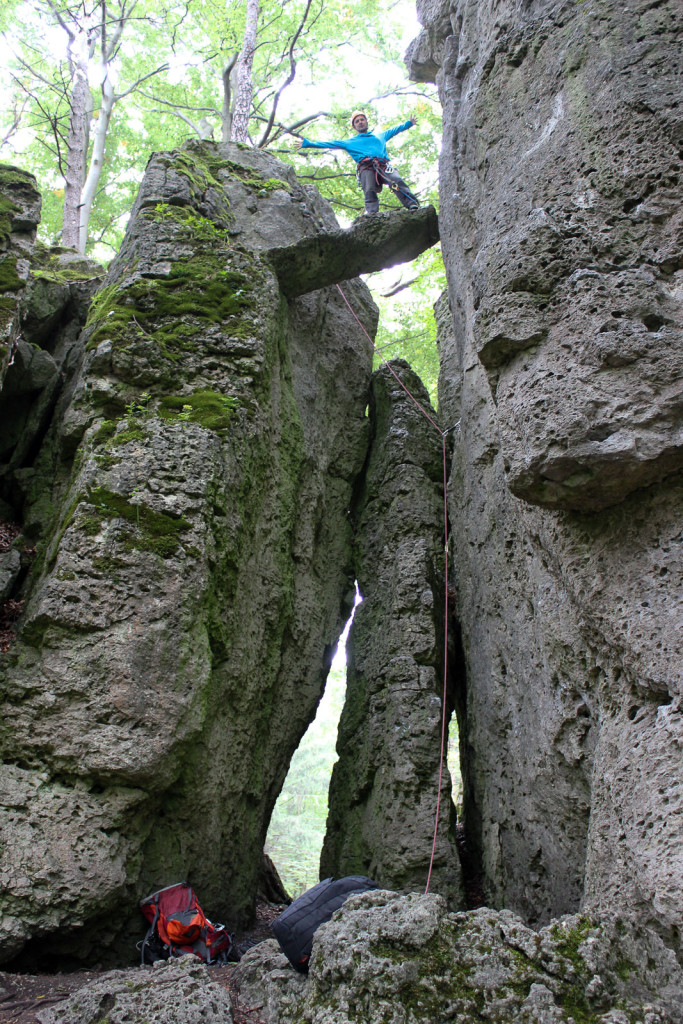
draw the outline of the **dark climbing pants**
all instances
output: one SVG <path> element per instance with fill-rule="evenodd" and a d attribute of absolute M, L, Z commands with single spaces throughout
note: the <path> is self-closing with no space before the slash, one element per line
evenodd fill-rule
<path fill-rule="evenodd" d="M 360 169 L 358 173 L 359 182 L 364 194 L 366 214 L 376 214 L 379 210 L 378 193 L 382 190 L 383 182 L 378 183 L 374 168 L 369 167 Z M 403 206 L 409 209 L 416 209 L 420 206 L 417 197 L 412 193 L 396 171 L 387 167 L 381 173 L 387 184 L 390 182 L 397 186 L 396 193 Z"/>

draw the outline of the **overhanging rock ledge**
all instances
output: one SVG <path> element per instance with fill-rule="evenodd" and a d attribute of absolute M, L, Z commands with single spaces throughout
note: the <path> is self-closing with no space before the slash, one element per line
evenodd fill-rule
<path fill-rule="evenodd" d="M 357 276 L 386 268 L 414 259 L 440 240 L 437 212 L 432 205 L 415 211 L 401 210 L 389 211 L 358 219 L 349 229 L 328 232 L 304 237 L 291 246 L 271 248 L 266 253 L 276 274 L 282 291 L 287 297 L 292 298 Z"/>

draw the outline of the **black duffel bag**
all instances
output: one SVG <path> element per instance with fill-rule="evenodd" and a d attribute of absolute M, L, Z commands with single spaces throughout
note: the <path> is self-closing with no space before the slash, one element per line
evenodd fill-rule
<path fill-rule="evenodd" d="M 334 913 L 346 900 L 351 894 L 379 889 L 378 885 L 366 876 L 349 876 L 335 881 L 331 878 L 325 879 L 299 897 L 272 923 L 271 928 L 280 946 L 294 968 L 303 973 L 307 973 L 314 935 L 319 926 L 330 919 Z"/>

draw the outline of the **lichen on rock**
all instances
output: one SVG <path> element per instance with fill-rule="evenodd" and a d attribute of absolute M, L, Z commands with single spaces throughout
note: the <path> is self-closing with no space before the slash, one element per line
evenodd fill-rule
<path fill-rule="evenodd" d="M 452 1020 L 462 1024 L 476 1024 L 483 1019 L 499 1024 L 515 1020 L 536 1024 L 559 1024 L 573 1020 L 577 1024 L 617 1024 L 624 1020 L 677 1024 L 683 988 L 683 972 L 672 954 L 656 936 L 641 929 L 627 918 L 567 916 L 536 933 L 509 911 L 479 910 L 466 913 L 448 913 L 443 897 L 413 893 L 407 896 L 382 891 L 352 896 L 316 934 L 306 985 L 281 956 L 274 956 L 274 941 L 263 943 L 247 953 L 232 975 L 242 999 L 263 1007 L 265 1024 L 429 1024 Z"/>
<path fill-rule="evenodd" d="M 569 911 L 627 911 L 656 930 L 680 957 L 683 815 L 680 781 L 681 705 L 680 644 L 683 583 L 680 552 L 681 422 L 680 154 L 675 59 L 681 12 L 675 3 L 576 4 L 562 0 L 527 5 L 420 0 L 425 32 L 413 50 L 417 75 L 436 78 L 445 110 L 439 219 L 449 288 L 440 305 L 440 410 L 456 427 L 449 499 L 455 553 L 455 612 L 462 631 L 466 665 L 464 734 L 465 828 L 482 869 L 487 902 L 514 910 L 536 926 Z"/>
<path fill-rule="evenodd" d="M 365 411 L 371 362 L 371 347 L 337 294 L 322 291 L 287 305 L 263 252 L 275 207 L 283 242 L 333 219 L 320 199 L 309 199 L 288 170 L 268 156 L 206 145 L 152 158 L 122 249 L 93 303 L 79 345 L 83 364 L 51 421 L 49 446 L 40 448 L 21 510 L 40 540 L 17 640 L 3 667 L 2 757 L 22 769 L 22 786 L 59 794 L 59 815 L 45 817 L 38 851 L 56 840 L 91 850 L 92 870 L 79 879 L 78 915 L 72 914 L 74 877 L 59 858 L 45 881 L 45 893 L 12 883 L 31 842 L 3 845 L 4 907 L 12 907 L 2 939 L 2 954 L 47 955 L 59 930 L 61 955 L 120 957 L 142 926 L 136 902 L 152 889 L 190 875 L 211 915 L 235 926 L 252 912 L 268 820 L 293 752 L 317 705 L 345 612 L 352 567 L 348 510 L 353 484 L 363 464 L 368 437 Z M 377 314 L 363 285 L 347 285 L 359 317 L 372 332 Z M 113 950 L 101 949 L 99 919 L 116 907 L 119 929 L 105 929 Z M 92 841 L 93 813 L 83 813 L 83 800 L 94 802 L 104 842 Z M 7 829 L 15 818 L 9 796 L 1 815 Z M 253 206 L 240 227 L 234 214 Z"/>

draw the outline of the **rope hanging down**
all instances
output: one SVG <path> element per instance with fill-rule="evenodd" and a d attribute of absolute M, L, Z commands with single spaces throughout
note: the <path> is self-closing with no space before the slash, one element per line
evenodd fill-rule
<path fill-rule="evenodd" d="M 428 421 L 439 433 L 442 443 L 443 475 L 444 539 L 445 566 L 444 577 L 444 654 L 440 760 L 433 838 L 425 894 L 429 892 L 431 878 L 435 856 L 442 790 L 446 743 L 446 724 L 448 657 L 448 587 L 449 577 L 448 532 L 447 477 L 447 459 L 446 438 L 449 430 L 443 431 L 433 418 L 409 390 L 389 363 L 383 360 L 381 365 L 387 367 L 400 386 Z M 343 300 L 375 351 L 377 350 L 373 340 L 351 306 L 339 284 L 336 286 Z"/>

